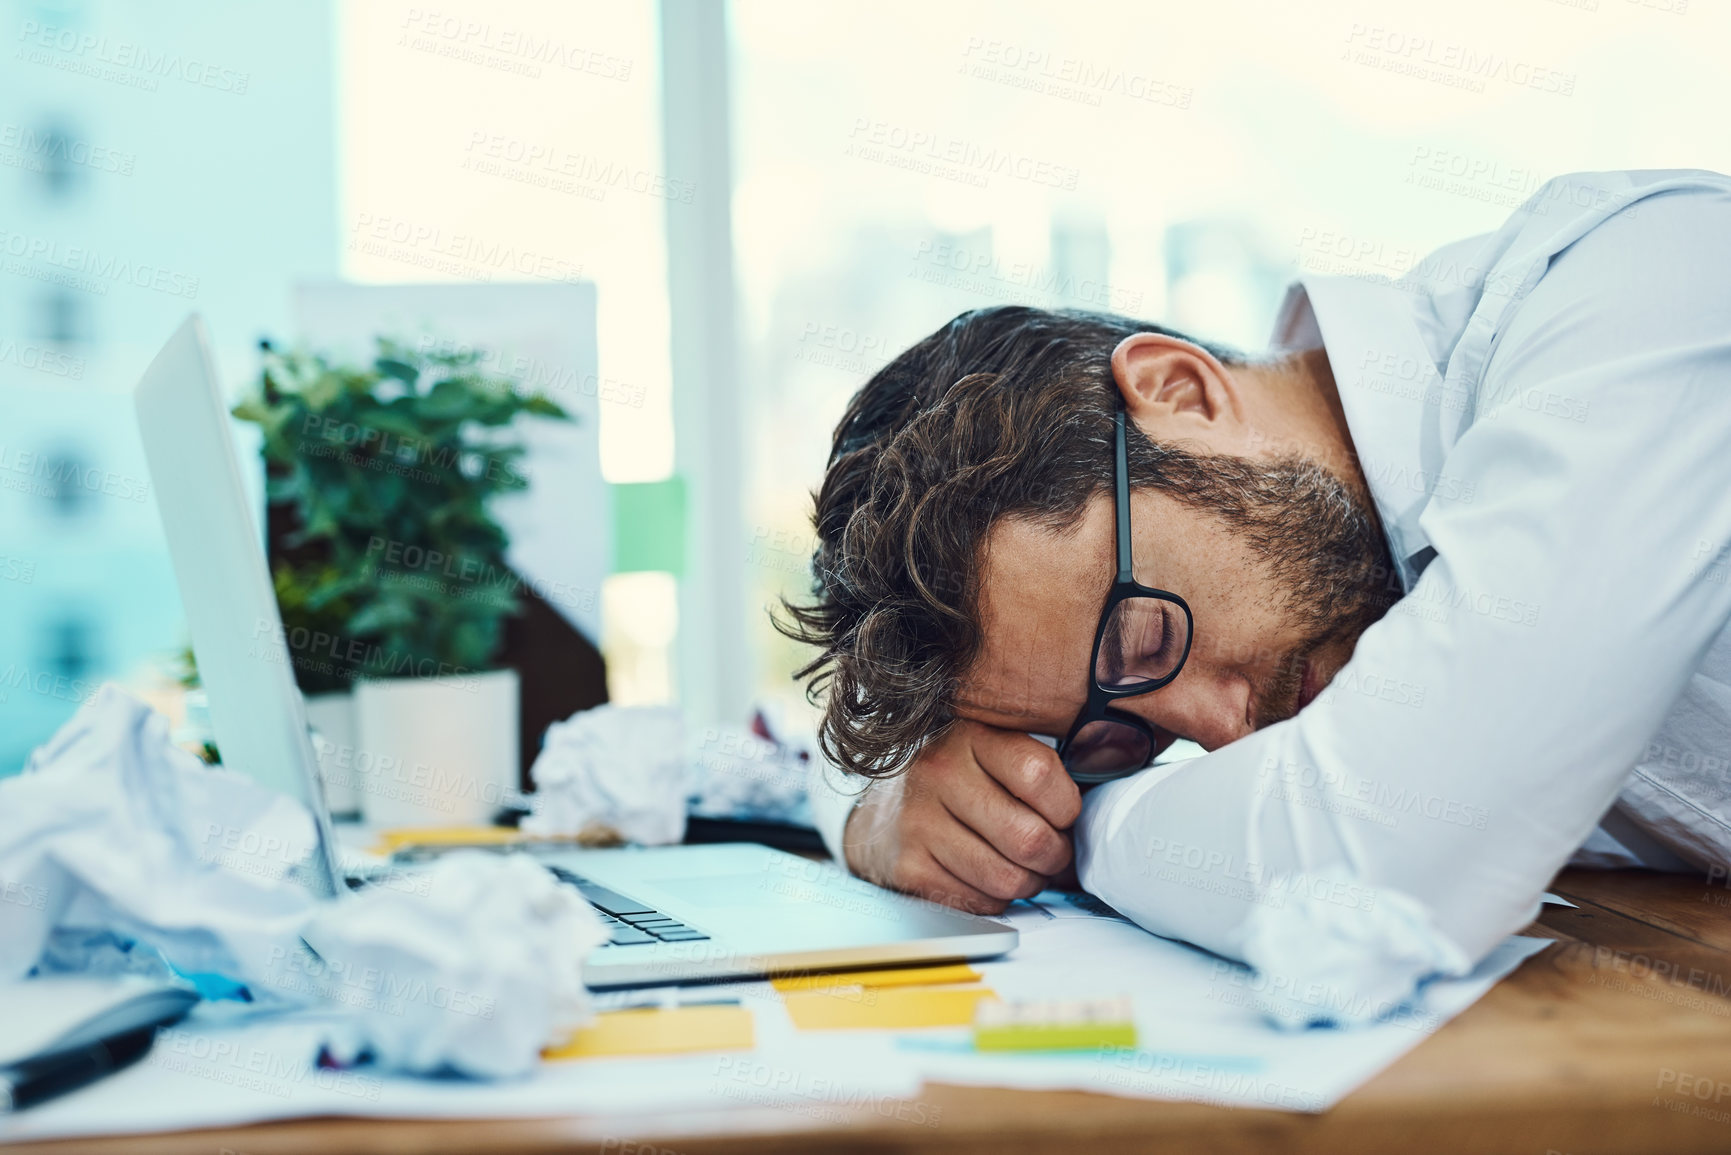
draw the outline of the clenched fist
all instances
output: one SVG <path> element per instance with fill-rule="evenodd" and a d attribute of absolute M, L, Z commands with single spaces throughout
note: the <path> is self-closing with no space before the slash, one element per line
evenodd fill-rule
<path fill-rule="evenodd" d="M 979 914 L 1000 914 L 1011 900 L 1035 895 L 1071 866 L 1072 848 L 1068 830 L 1079 815 L 1082 797 L 1052 749 L 1025 734 L 958 720 L 942 738 L 923 749 L 904 775 L 871 783 L 850 816 L 843 835 L 846 864 L 856 875 L 880 885 Z"/>

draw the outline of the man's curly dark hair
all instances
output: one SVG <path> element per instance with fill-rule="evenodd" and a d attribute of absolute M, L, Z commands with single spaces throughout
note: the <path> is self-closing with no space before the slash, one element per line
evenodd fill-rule
<path fill-rule="evenodd" d="M 1004 306 L 965 313 L 900 355 L 865 383 L 837 427 L 825 480 L 815 497 L 814 599 L 808 604 L 783 603 L 782 632 L 819 648 L 816 657 L 797 673 L 824 710 L 818 738 L 825 756 L 847 771 L 876 778 L 897 773 L 954 719 L 957 693 L 981 647 L 978 598 L 983 546 L 998 519 L 1017 516 L 1060 534 L 1075 526 L 1089 499 L 1113 484 L 1113 418 L 1119 403 L 1110 357 L 1123 338 L 1152 331 L 1191 342 L 1228 367 L 1248 364 L 1243 356 L 1142 321 L 1110 314 Z M 1154 443 L 1131 421 L 1126 431 L 1130 485 L 1160 491 L 1209 516 L 1244 543 L 1265 568 L 1281 610 L 1315 638 L 1361 631 L 1399 597 L 1394 568 L 1368 498 L 1316 461 L 1302 456 L 1240 457 Z M 975 703 L 1013 714 L 1031 714 L 1040 702 Z"/>

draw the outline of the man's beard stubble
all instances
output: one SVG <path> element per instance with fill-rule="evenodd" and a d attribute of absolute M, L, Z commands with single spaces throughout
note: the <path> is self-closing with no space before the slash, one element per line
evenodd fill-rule
<path fill-rule="evenodd" d="M 1254 714 L 1257 728 L 1294 716 L 1300 708 L 1307 663 L 1324 654 L 1344 664 L 1360 635 L 1404 595 L 1368 494 L 1315 462 L 1297 455 L 1270 460 L 1212 456 L 1189 461 L 1175 470 L 1173 456 L 1167 456 L 1161 490 L 1220 520 L 1262 560 L 1281 610 L 1305 638 L 1279 659 L 1274 674 L 1254 693 Z M 1191 456 L 1167 447 L 1167 455 Z"/>

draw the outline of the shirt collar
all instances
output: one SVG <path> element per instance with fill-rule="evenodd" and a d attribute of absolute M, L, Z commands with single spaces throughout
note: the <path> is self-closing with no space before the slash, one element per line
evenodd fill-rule
<path fill-rule="evenodd" d="M 1344 276 L 1303 276 L 1288 288 L 1270 345 L 1275 352 L 1295 352 L 1323 348 L 1332 369 L 1352 440 L 1404 587 L 1410 589 L 1429 557 L 1430 541 L 1419 523 L 1436 481 L 1436 470 L 1425 471 L 1426 445 L 1441 447 L 1439 427 L 1444 381 L 1414 321 L 1412 293 L 1384 282 Z"/>

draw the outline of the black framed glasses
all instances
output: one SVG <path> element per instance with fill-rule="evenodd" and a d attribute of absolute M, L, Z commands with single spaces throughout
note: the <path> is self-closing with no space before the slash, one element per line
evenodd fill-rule
<path fill-rule="evenodd" d="M 1080 784 L 1093 784 L 1117 778 L 1149 765 L 1156 751 L 1156 736 L 1148 722 L 1113 705 L 1116 700 L 1153 692 L 1174 681 L 1190 653 L 1194 621 L 1188 605 L 1179 595 L 1138 584 L 1133 571 L 1125 411 L 1121 403 L 1115 417 L 1115 474 L 1114 497 L 1117 574 L 1105 600 L 1090 656 L 1089 697 L 1057 751 L 1069 775 Z"/>

